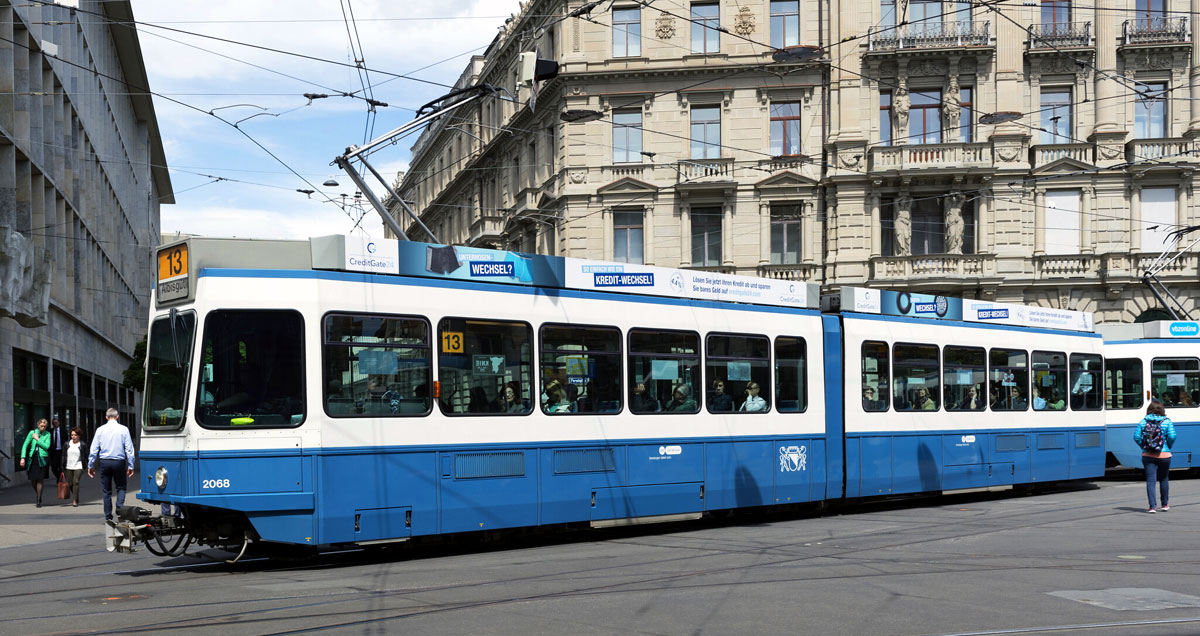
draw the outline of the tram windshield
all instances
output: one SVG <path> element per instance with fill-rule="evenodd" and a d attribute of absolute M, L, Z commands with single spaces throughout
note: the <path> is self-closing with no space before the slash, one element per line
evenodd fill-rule
<path fill-rule="evenodd" d="M 274 310 L 220 310 L 207 315 L 201 348 L 202 365 L 199 371 L 197 418 L 201 425 L 212 428 L 241 427 L 290 427 L 300 425 L 305 419 L 303 319 L 298 312 Z"/>
<path fill-rule="evenodd" d="M 183 423 L 190 365 L 195 332 L 195 313 L 187 312 L 160 317 L 152 323 L 147 344 L 146 393 L 143 422 L 147 428 L 162 429 L 179 428 Z"/>

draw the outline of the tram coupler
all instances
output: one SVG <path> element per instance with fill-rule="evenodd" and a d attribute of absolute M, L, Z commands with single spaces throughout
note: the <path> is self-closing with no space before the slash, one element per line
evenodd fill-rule
<path fill-rule="evenodd" d="M 151 511 L 137 506 L 123 506 L 117 509 L 116 521 L 105 521 L 105 542 L 107 551 L 130 554 L 134 552 L 137 544 L 154 540 L 158 537 L 175 535 L 185 531 L 180 520 L 174 517 L 154 517 Z"/>

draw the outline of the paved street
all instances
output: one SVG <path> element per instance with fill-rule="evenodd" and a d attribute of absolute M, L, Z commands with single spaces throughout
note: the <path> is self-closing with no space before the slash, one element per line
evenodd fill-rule
<path fill-rule="evenodd" d="M 895 504 L 887 501 L 819 514 L 759 515 L 678 525 L 597 531 L 581 530 L 531 538 L 510 537 L 502 543 L 407 547 L 393 552 L 344 551 L 305 561 L 284 562 L 256 558 L 233 566 L 202 558 L 162 559 L 143 551 L 131 556 L 103 552 L 98 506 L 33 509 L 23 488 L 0 494 L 0 634 L 103 633 L 270 634 L 312 632 L 339 634 L 999 634 L 1200 634 L 1200 505 L 1193 503 L 1199 480 L 1177 479 L 1172 511 L 1153 515 L 1144 513 L 1144 487 L 1139 481 L 1105 481 L 1027 496 L 974 494 Z M 35 530 L 57 538 L 31 544 L 28 539 Z M 231 556 L 208 550 L 209 557 Z"/>

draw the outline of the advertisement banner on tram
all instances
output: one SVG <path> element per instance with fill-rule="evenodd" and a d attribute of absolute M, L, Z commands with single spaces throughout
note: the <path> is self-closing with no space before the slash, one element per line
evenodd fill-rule
<path fill-rule="evenodd" d="M 819 301 L 818 287 L 809 283 L 734 275 L 717 272 L 675 269 L 633 264 L 600 262 L 569 257 L 564 259 L 566 288 L 605 291 L 707 300 L 713 300 L 805 308 L 816 308 Z"/>

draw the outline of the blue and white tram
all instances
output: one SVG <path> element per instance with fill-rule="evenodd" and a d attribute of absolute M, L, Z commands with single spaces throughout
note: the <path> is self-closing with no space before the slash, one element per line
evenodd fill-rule
<path fill-rule="evenodd" d="M 1021 308 L 991 304 L 962 319 L 966 301 L 903 294 L 892 317 L 874 290 L 843 290 L 841 312 L 821 314 L 816 285 L 680 270 L 348 237 L 318 237 L 305 242 L 194 238 L 162 248 L 149 336 L 139 499 L 182 507 L 183 519 L 151 519 L 145 510 L 128 509 L 110 533 L 116 548 L 174 533 L 208 544 L 368 545 L 426 535 L 569 523 L 609 525 L 691 518 L 718 510 L 910 492 L 929 492 L 1091 477 L 1103 474 L 1104 425 L 1098 383 L 1080 380 L 1100 371 L 1100 339 L 1085 328 L 1091 317 L 1062 311 L 1070 324 L 1057 328 L 1030 327 Z M 1065 398 L 1069 386 L 1085 386 L 1089 399 L 1069 406 Z M 990 403 L 989 390 L 1005 396 Z"/>
<path fill-rule="evenodd" d="M 1195 468 L 1194 441 L 1200 432 L 1200 323 L 1192 321 L 1155 321 L 1146 323 L 1126 325 L 1100 325 L 1096 328 L 1105 338 L 1107 451 L 1109 467 L 1141 468 L 1141 448 L 1132 440 L 1137 425 L 1145 413 L 1148 401 L 1154 398 L 1162 402 L 1177 431 L 1177 445 L 1172 450 L 1171 469 Z"/>

